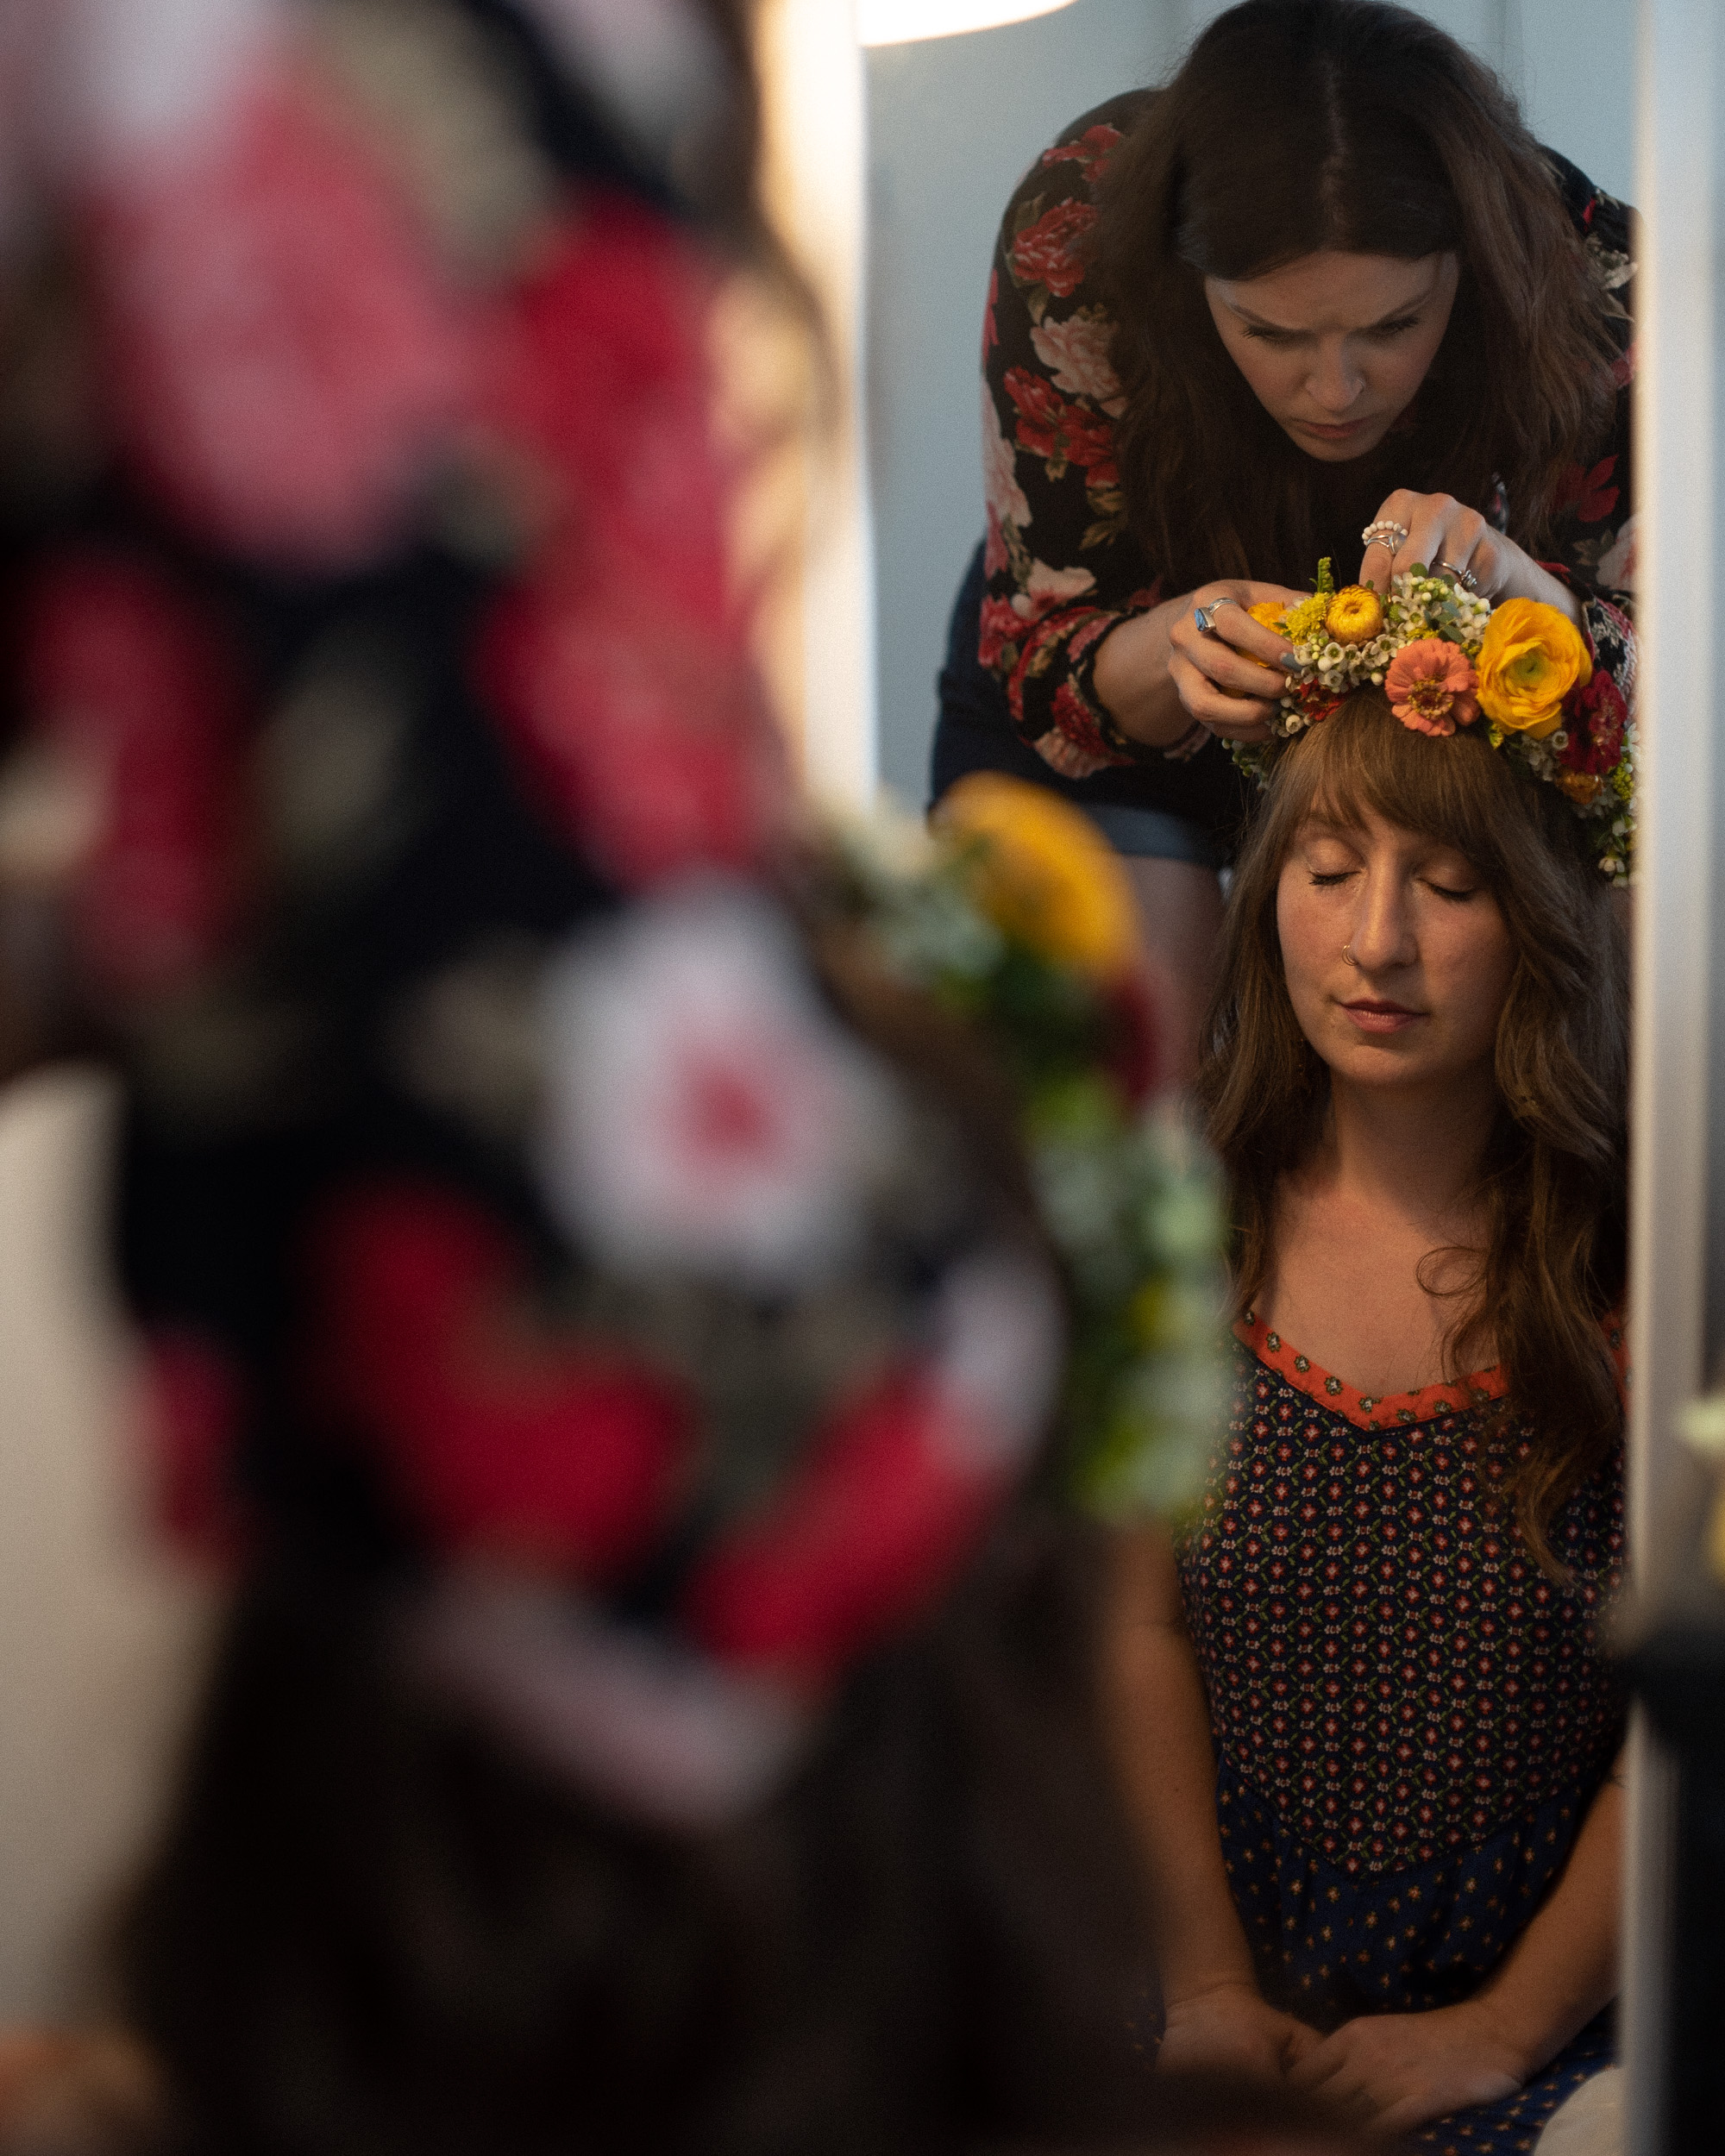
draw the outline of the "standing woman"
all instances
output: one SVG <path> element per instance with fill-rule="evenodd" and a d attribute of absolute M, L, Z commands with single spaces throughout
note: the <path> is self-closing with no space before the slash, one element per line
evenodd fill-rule
<path fill-rule="evenodd" d="M 1634 662 L 1623 593 L 1632 577 L 1628 211 L 1529 135 L 1497 81 L 1454 41 L 1408 10 L 1370 0 L 1247 0 L 1213 22 L 1164 90 L 1127 93 L 1077 120 L 1020 182 L 1004 217 L 984 325 L 986 538 L 956 605 L 932 769 L 936 799 L 969 768 L 1006 768 L 1040 780 L 1083 805 L 1130 862 L 1176 1012 L 1195 1039 L 1241 799 L 1226 744 L 1262 738 L 1264 674 L 1288 647 L 1244 610 L 1306 586 L 1320 555 L 1383 590 L 1394 569 L 1440 562 L 1487 598 L 1545 600 L 1581 628 L 1595 660 L 1628 687 Z"/>

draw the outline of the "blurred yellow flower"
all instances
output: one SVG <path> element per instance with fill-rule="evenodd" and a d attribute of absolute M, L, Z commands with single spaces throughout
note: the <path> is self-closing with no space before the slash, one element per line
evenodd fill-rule
<path fill-rule="evenodd" d="M 1383 612 L 1379 595 L 1369 586 L 1355 585 L 1342 588 L 1330 600 L 1325 617 L 1327 629 L 1335 642 L 1346 647 L 1367 642 L 1380 633 L 1383 625 Z"/>
<path fill-rule="evenodd" d="M 957 840 L 975 844 L 974 897 L 996 925 L 1042 956 L 1100 977 L 1113 977 L 1131 967 L 1139 954 L 1139 929 L 1133 892 L 1120 859 L 1088 818 L 1043 787 L 995 773 L 978 772 L 962 779 L 942 799 L 937 819 Z"/>
<path fill-rule="evenodd" d="M 1502 729 L 1542 738 L 1556 730 L 1561 721 L 1561 705 L 1572 688 L 1587 684 L 1593 667 L 1579 630 L 1557 609 L 1542 602 L 1514 598 L 1496 606 L 1490 618 L 1476 665 L 1477 701 L 1488 718 Z"/>
<path fill-rule="evenodd" d="M 1599 776 L 1576 771 L 1561 771 L 1557 774 L 1555 783 L 1571 801 L 1584 808 L 1592 805 L 1605 790 L 1605 780 Z"/>

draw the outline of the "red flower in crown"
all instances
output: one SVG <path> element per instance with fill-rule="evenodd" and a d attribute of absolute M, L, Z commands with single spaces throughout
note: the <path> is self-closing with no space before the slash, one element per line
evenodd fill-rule
<path fill-rule="evenodd" d="M 1567 770 L 1603 776 L 1615 770 L 1621 758 L 1628 712 L 1627 704 L 1615 681 L 1603 666 L 1596 667 L 1587 686 L 1573 692 L 1565 701 L 1564 723 L 1569 743 L 1559 754 L 1559 763 Z"/>
<path fill-rule="evenodd" d="M 1078 249 L 1099 221 L 1098 212 L 1088 204 L 1068 200 L 1059 203 L 1016 235 L 1008 258 L 1010 271 L 1019 285 L 1042 285 L 1055 298 L 1069 298 L 1082 283 L 1086 266 Z"/>
<path fill-rule="evenodd" d="M 486 1213 L 461 1199 L 423 1187 L 386 1186 L 356 1190 L 327 1208 L 305 1250 L 316 1327 L 308 1376 L 315 1408 L 373 1450 L 395 1500 L 445 1554 L 493 1552 L 608 1577 L 635 1558 L 659 1529 L 675 1491 L 692 1425 L 689 1403 L 668 1378 L 609 1349 L 546 1337 L 525 1318 L 525 1267 L 509 1239 Z"/>
<path fill-rule="evenodd" d="M 460 407 L 465 387 L 464 327 L 381 163 L 286 76 L 236 101 L 212 140 L 201 133 L 182 154 L 110 181 L 90 206 L 89 246 L 111 370 L 107 389 L 122 448 L 158 497 L 202 538 L 249 555 L 325 570 L 361 563 L 398 539 L 437 444 Z"/>
<path fill-rule="evenodd" d="M 238 692 L 231 655 L 215 624 L 191 599 L 154 569 L 127 558 L 90 552 L 65 555 L 45 569 L 24 596 L 21 672 L 28 724 L 87 779 L 98 807 L 90 854 L 78 868 L 74 902 L 75 931 L 85 973 L 100 992 L 129 997 L 171 993 L 207 967 L 224 943 L 236 903 Z"/>

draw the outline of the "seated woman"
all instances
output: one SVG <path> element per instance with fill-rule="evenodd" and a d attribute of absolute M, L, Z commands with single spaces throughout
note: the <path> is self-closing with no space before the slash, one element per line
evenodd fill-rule
<path fill-rule="evenodd" d="M 1076 120 L 1021 179 L 1003 216 L 983 329 L 986 536 L 955 606 L 932 778 L 936 799 L 970 768 L 1013 769 L 1076 799 L 1129 861 L 1179 1030 L 1195 1044 L 1241 805 L 1225 744 L 1256 735 L 1267 711 L 1251 661 L 1276 662 L 1278 644 L 1244 609 L 1303 582 L 1322 554 L 1383 589 L 1393 570 L 1444 561 L 1486 597 L 1549 602 L 1579 624 L 1600 666 L 1628 679 L 1628 630 L 1620 608 L 1632 579 L 1628 212 L 1534 139 L 1489 71 L 1425 19 L 1377 0 L 1246 0 L 1211 22 L 1165 88 L 1126 93 Z M 1210 637 L 1194 615 L 1220 606 Z"/>
<path fill-rule="evenodd" d="M 1633 735 L 1620 699 L 1556 610 L 1513 601 L 1492 614 L 1443 579 L 1405 575 L 1383 605 L 1367 590 L 1320 594 L 1286 623 L 1300 659 L 1260 766 L 1270 788 L 1233 893 L 1201 1092 L 1231 1185 L 1238 1349 L 1231 1421 L 1199 1516 L 1173 1539 L 1145 1532 L 1127 1544 L 1118 1577 L 1112 1677 L 1122 1754 L 1158 1895 L 1168 2065 L 1229 2059 L 1320 2089 L 1425 2149 L 1526 2150 L 1560 2099 L 1608 2059 L 1617 1931 L 1620 1707 L 1596 1633 L 1623 1566 L 1620 1313 L 1625 1275 L 1626 966 L 1612 891 L 1630 837 Z"/>

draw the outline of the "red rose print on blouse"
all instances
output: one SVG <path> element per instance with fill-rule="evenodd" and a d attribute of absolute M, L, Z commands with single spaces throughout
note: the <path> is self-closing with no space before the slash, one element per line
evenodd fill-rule
<path fill-rule="evenodd" d="M 306 1245 L 307 1275 L 317 1315 L 307 1376 L 313 1407 L 373 1451 L 399 1503 L 444 1553 L 503 1553 L 606 1577 L 636 1557 L 661 1526 L 674 1493 L 692 1421 L 688 1403 L 671 1380 L 611 1349 L 559 1339 L 534 1326 L 527 1313 L 525 1264 L 508 1238 L 483 1208 L 430 1188 L 386 1186 L 354 1191 L 329 1207 Z"/>
<path fill-rule="evenodd" d="M 1617 461 L 1615 454 L 1607 457 L 1585 472 L 1579 465 L 1570 467 L 1560 479 L 1553 509 L 1559 513 L 1572 511 L 1582 523 L 1597 523 L 1609 516 L 1619 499 L 1621 488 L 1610 483 Z"/>
<path fill-rule="evenodd" d="M 1045 379 L 1021 367 L 1014 367 L 1007 372 L 1004 386 L 1019 414 L 1015 432 L 1019 445 L 1045 459 L 1050 479 L 1059 479 L 1072 464 L 1087 469 L 1088 485 L 1101 486 L 1119 484 L 1113 430 L 1107 420 L 1062 397 Z"/>
<path fill-rule="evenodd" d="M 239 699 L 230 655 L 216 628 L 195 601 L 154 570 L 124 558 L 92 553 L 68 555 L 43 571 L 24 595 L 22 618 L 22 674 L 28 718 L 35 732 L 85 779 L 96 805 L 91 849 L 78 871 L 73 899 L 74 930 L 85 975 L 100 990 L 125 998 L 163 994 L 184 986 L 210 963 L 226 939 L 235 906 L 238 793 L 235 743 Z"/>
<path fill-rule="evenodd" d="M 1055 298 L 1069 298 L 1081 285 L 1086 273 L 1079 247 L 1099 221 L 1097 211 L 1088 204 L 1068 199 L 1056 204 L 1015 235 L 1008 262 L 1013 279 L 1022 285 L 1041 286 Z"/>
<path fill-rule="evenodd" d="M 202 538 L 245 555 L 323 571 L 362 563 L 396 540 L 463 389 L 463 344 L 460 326 L 420 238 L 377 162 L 290 78 L 263 85 L 171 163 L 158 153 L 142 169 L 105 185 L 89 209 L 88 246 L 111 367 L 107 389 L 122 448 L 164 503 Z"/>
<path fill-rule="evenodd" d="M 1082 169 L 1082 177 L 1086 185 L 1093 185 L 1102 176 L 1111 155 L 1123 138 L 1120 130 L 1104 123 L 1090 127 L 1077 140 L 1056 145 L 1043 153 L 1043 165 L 1051 166 L 1067 161 L 1077 162 Z"/>
<path fill-rule="evenodd" d="M 1025 635 L 1028 624 L 1008 600 L 985 599 L 982 607 L 979 656 L 982 665 L 991 667 L 996 665 L 1008 646 L 1018 643 Z"/>
<path fill-rule="evenodd" d="M 1095 760 L 1096 768 L 1125 761 L 1108 744 L 1101 730 L 1099 720 L 1071 680 L 1062 682 L 1053 701 L 1054 714 L 1063 736 L 1083 754 Z"/>

